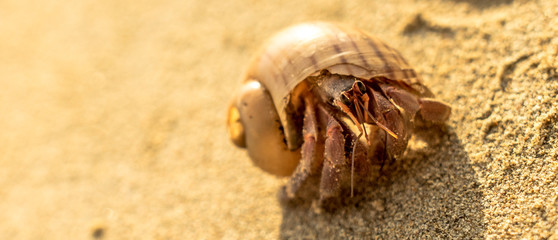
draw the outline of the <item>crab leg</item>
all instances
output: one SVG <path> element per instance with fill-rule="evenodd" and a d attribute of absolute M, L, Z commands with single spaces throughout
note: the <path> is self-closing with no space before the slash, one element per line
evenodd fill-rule
<path fill-rule="evenodd" d="M 324 151 L 321 149 L 317 149 L 323 144 L 319 144 L 318 124 L 316 112 L 315 111 L 316 107 L 312 97 L 304 97 L 305 109 L 303 128 L 303 134 L 304 140 L 301 153 L 301 161 L 291 176 L 291 177 L 282 192 L 280 198 L 286 201 L 293 200 L 297 195 L 298 191 L 312 173 L 316 172 L 321 163 L 322 156 L 318 156 Z"/>
<path fill-rule="evenodd" d="M 324 154 L 324 159 L 322 171 L 322 176 L 320 184 L 320 203 L 323 203 L 325 200 L 339 196 L 341 189 L 341 184 L 343 177 L 347 175 L 346 163 L 344 147 L 345 145 L 345 138 L 342 132 L 343 129 L 339 122 L 330 114 L 325 109 L 321 108 L 322 112 L 327 115 L 328 122 L 327 127 Z"/>
<path fill-rule="evenodd" d="M 448 119 L 451 112 L 451 107 L 447 104 L 437 100 L 429 98 L 419 98 L 420 108 L 420 113 L 424 120 L 428 120 L 434 122 L 443 122 Z"/>
<path fill-rule="evenodd" d="M 408 135 L 409 131 L 408 126 L 410 120 L 408 116 L 395 105 L 379 92 L 374 92 L 374 96 L 376 104 L 378 111 L 378 116 L 380 116 L 386 124 L 386 127 L 394 133 L 393 136 L 390 132 L 386 132 L 391 136 L 387 136 L 386 143 L 386 150 L 388 154 L 389 158 L 396 157 L 403 153 L 407 145 L 408 139 Z"/>

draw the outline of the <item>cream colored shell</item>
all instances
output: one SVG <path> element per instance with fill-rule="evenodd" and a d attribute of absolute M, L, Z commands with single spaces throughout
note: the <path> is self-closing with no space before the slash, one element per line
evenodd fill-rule
<path fill-rule="evenodd" d="M 427 94 L 427 90 L 421 83 L 417 74 L 399 52 L 377 39 L 357 29 L 351 28 L 346 28 L 333 24 L 321 22 L 312 22 L 293 26 L 282 31 L 270 39 L 261 52 L 251 63 L 244 77 L 244 81 L 260 81 L 269 91 L 285 131 L 285 135 L 289 149 L 294 149 L 298 148 L 297 129 L 293 125 L 289 115 L 290 95 L 295 87 L 308 77 L 317 74 L 322 70 L 326 69 L 333 73 L 353 76 L 366 79 L 382 76 L 395 81 L 401 81 L 414 88 L 421 94 Z"/>

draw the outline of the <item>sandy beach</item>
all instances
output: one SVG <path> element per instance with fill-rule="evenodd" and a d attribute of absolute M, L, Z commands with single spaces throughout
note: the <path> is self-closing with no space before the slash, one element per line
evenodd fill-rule
<path fill-rule="evenodd" d="M 558 1 L 497 0 L 369 1 L 316 0 L 279 2 L 250 0 L 228 2 L 212 0 L 200 1 L 81 1 L 71 2 L 8 0 L 0 2 L 0 232 L 3 239 L 455 239 L 558 239 Z M 415 68 L 438 99 L 451 104 L 453 112 L 445 128 L 417 131 L 403 156 L 361 194 L 358 201 L 333 213 L 318 213 L 305 204 L 293 207 L 281 206 L 276 199 L 277 192 L 286 181 L 268 174 L 253 166 L 245 151 L 234 146 L 229 139 L 226 127 L 227 108 L 250 58 L 272 34 L 289 25 L 314 20 L 335 22 L 364 29 L 399 50 Z"/>

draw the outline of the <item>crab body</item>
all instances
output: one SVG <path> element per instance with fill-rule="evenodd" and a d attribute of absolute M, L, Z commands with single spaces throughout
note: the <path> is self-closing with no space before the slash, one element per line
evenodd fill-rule
<path fill-rule="evenodd" d="M 252 61 L 243 78 L 243 86 L 232 102 L 228 115 L 228 125 L 231 138 L 237 146 L 247 148 L 249 155 L 255 164 L 264 170 L 279 176 L 291 176 L 283 190 L 282 199 L 295 199 L 303 183 L 312 175 L 320 175 L 319 202 L 339 196 L 341 189 L 350 183 L 353 188 L 353 175 L 367 174 L 368 165 L 396 158 L 405 150 L 415 119 L 442 123 L 449 117 L 451 109 L 447 104 L 433 99 L 433 94 L 422 83 L 418 75 L 397 50 L 360 30 L 322 22 L 313 22 L 293 26 L 275 35 Z"/>

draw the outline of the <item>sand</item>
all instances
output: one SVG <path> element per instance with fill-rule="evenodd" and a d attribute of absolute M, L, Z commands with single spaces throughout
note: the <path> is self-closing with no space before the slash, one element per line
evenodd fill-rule
<path fill-rule="evenodd" d="M 0 179 L 0 235 L 5 239 L 329 239 L 411 238 L 498 239 L 504 238 L 558 239 L 558 2 L 553 0 L 523 1 L 496 0 L 373 1 L 285 1 L 279 3 L 249 0 L 226 3 L 222 1 L 85 1 L 71 2 L 7 0 L 0 2 Z M 317 213 L 306 205 L 283 207 L 277 202 L 276 192 L 285 181 L 267 174 L 253 166 L 245 152 L 230 144 L 225 127 L 226 109 L 249 58 L 270 35 L 288 25 L 309 20 L 323 20 L 358 26 L 387 41 L 411 62 L 437 97 L 453 105 L 453 113 L 445 128 L 419 131 L 412 140 L 406 153 L 360 196 L 360 200 L 333 213 Z"/>

